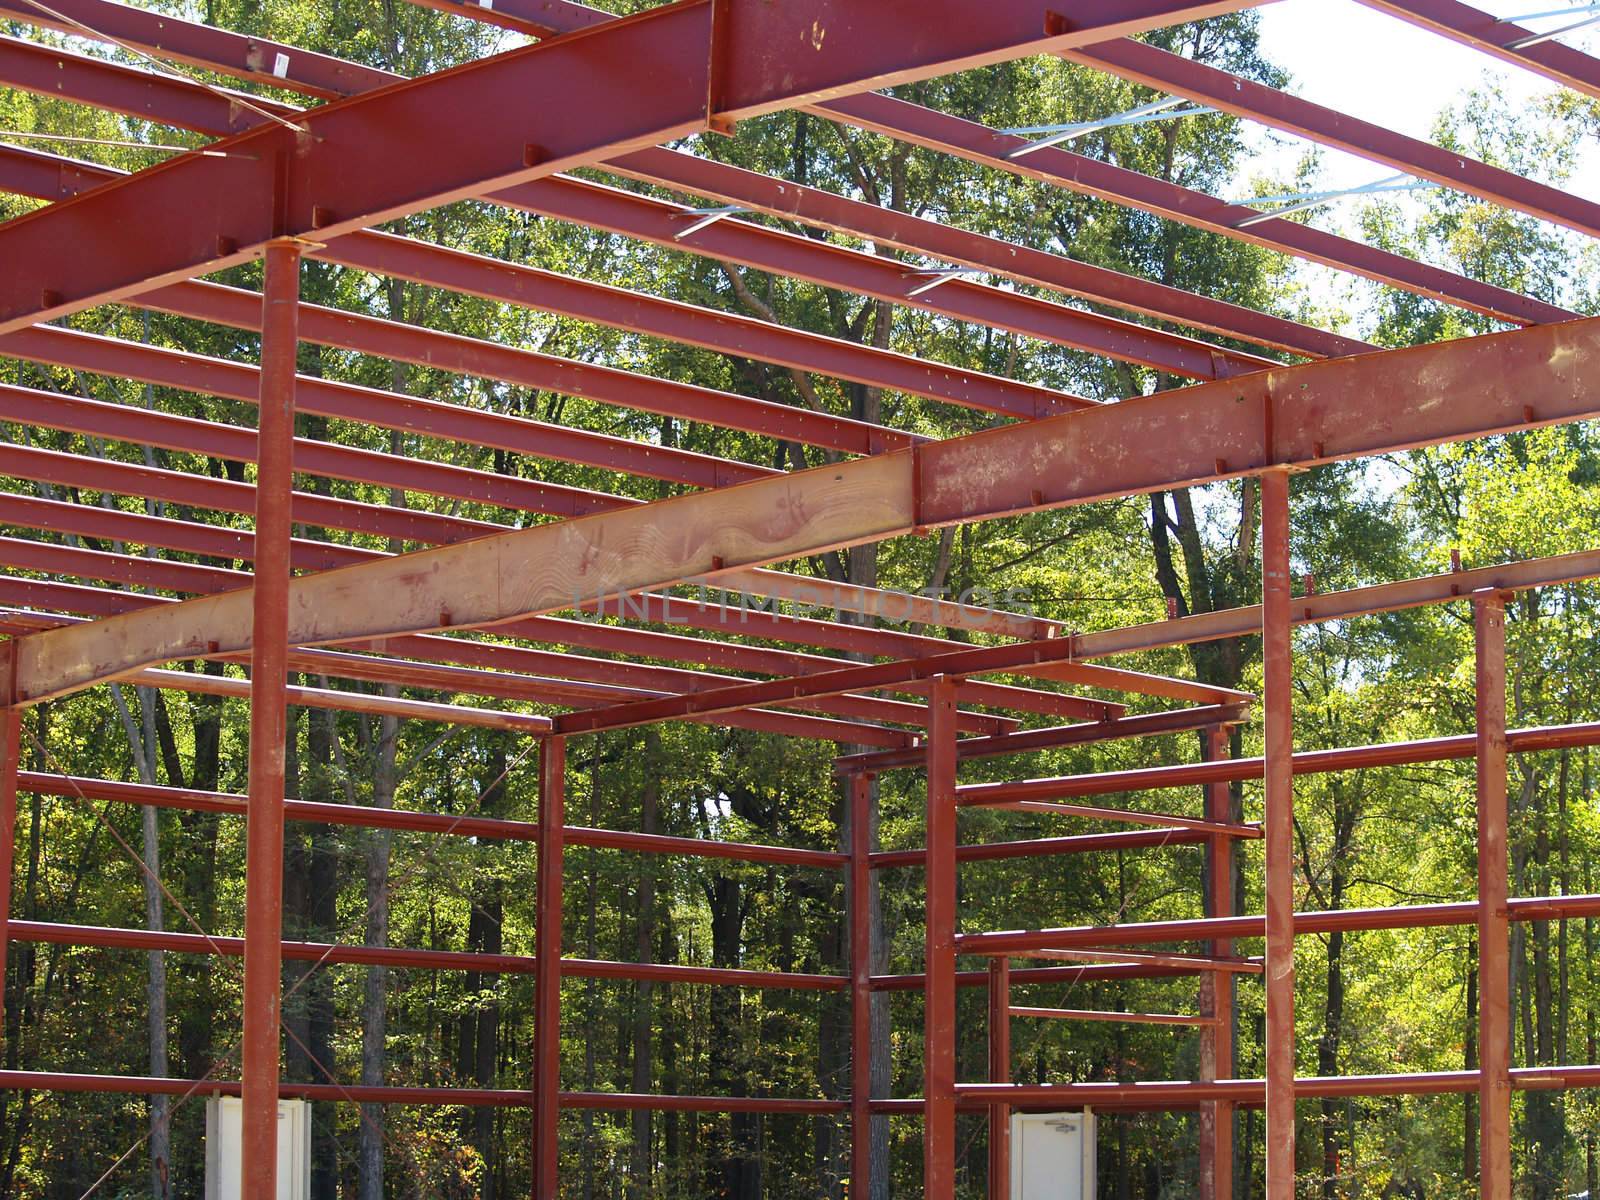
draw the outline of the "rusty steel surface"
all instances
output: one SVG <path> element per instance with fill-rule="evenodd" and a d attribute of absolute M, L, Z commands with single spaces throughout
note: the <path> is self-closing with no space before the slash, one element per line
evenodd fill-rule
<path fill-rule="evenodd" d="M 241 1145 L 242 1195 L 248 1200 L 275 1200 L 277 1193 L 277 1147 L 282 936 L 286 707 L 290 578 L 291 511 L 297 320 L 300 284 L 300 248 L 291 241 L 275 241 L 267 245 L 259 406 L 257 506 L 255 517 L 256 572 L 252 594 L 251 678 L 246 849 Z"/>
<path fill-rule="evenodd" d="M 1512 1188 L 1511 1095 L 1511 990 L 1508 899 L 1508 853 L 1505 608 L 1502 596 L 1491 592 L 1473 596 L 1475 648 L 1477 879 L 1479 1114 L 1480 1187 L 1484 1197 L 1509 1196 Z"/>
<path fill-rule="evenodd" d="M 924 949 L 924 1128 L 924 1195 L 927 1200 L 954 1200 L 957 1150 L 955 1109 L 957 1057 L 956 927 L 957 881 L 955 851 L 957 843 L 955 693 L 955 681 L 940 675 L 929 694 L 930 719 L 926 751 L 925 827 L 928 845 Z"/>
<path fill-rule="evenodd" d="M 845 1115 L 852 1122 L 851 1194 L 872 1191 L 870 1122 L 885 1115 L 921 1116 L 929 1200 L 950 1200 L 957 1184 L 956 1112 L 989 1115 L 989 1200 L 1007 1200 L 1006 1113 L 1084 1103 L 1114 1112 L 1197 1109 L 1200 1196 L 1232 1195 L 1234 1108 L 1266 1107 L 1267 1195 L 1294 1191 L 1294 1098 L 1479 1093 L 1482 1194 L 1510 1195 L 1512 1092 L 1600 1085 L 1600 1065 L 1511 1069 L 1509 922 L 1600 917 L 1600 895 L 1508 898 L 1506 760 L 1508 753 L 1600 744 L 1600 723 L 1507 731 L 1503 592 L 1600 577 L 1600 550 L 1296 598 L 1289 583 L 1288 470 L 1600 416 L 1600 320 L 1281 218 L 1237 224 L 1255 211 L 1060 148 L 1010 159 L 1021 139 L 882 94 L 893 85 L 1037 54 L 1054 54 L 1360 155 L 1580 232 L 1600 233 L 1600 205 L 1128 38 L 1263 0 L 1087 0 L 1061 16 L 1037 0 L 997 0 L 973 21 L 965 0 L 700 0 L 620 20 L 568 0 L 418 1 L 432 8 L 548 39 L 419 80 L 107 0 L 0 0 L 0 15 L 317 100 L 317 109 L 194 84 L 106 59 L 0 36 L 0 83 L 223 141 L 132 175 L 78 160 L 0 144 L 0 189 L 53 203 L 0 227 L 0 355 L 257 404 L 260 431 L 11 386 L 0 387 L 0 416 L 73 435 L 258 463 L 257 486 L 13 444 L 0 445 L 0 473 L 39 483 L 254 517 L 256 531 L 0 494 L 0 884 L 9 885 L 16 791 L 245 817 L 248 867 L 243 938 L 9 920 L 0 886 L 0 969 L 8 941 L 244 958 L 246 1196 L 269 1196 L 278 1097 L 531 1108 L 534 1196 L 555 1200 L 562 1109 Z M 662 147 L 667 141 L 787 107 L 1424 294 L 1530 330 L 1378 353 L 1370 344 L 923 218 Z M 1265 600 L 1259 605 L 1083 634 L 1026 614 L 904 597 L 906 622 L 1018 641 L 957 649 L 929 635 L 843 621 L 895 594 L 765 569 L 764 565 L 968 521 L 1260 475 Z M 1159 370 L 1199 384 L 1106 406 L 1030 383 L 375 232 L 366 227 L 464 198 L 590 228 Z M 680 719 L 875 748 L 836 759 L 851 821 L 845 852 L 569 827 L 563 820 L 565 739 L 525 713 L 296 686 L 287 671 L 574 709 L 553 727 L 559 735 Z M 560 1092 L 560 980 L 564 976 L 849 994 L 852 1094 L 845 1100 Z M 564 848 L 738 860 L 843 873 L 851 968 L 844 976 L 560 958 Z M 534 1074 L 525 1090 L 283 1084 L 277 1079 L 281 959 L 535 976 Z M 286 819 L 538 845 L 535 956 L 281 941 L 281 847 Z M 297 301 L 298 257 L 1018 419 L 1018 424 L 930 443 L 918 433 Z M 1481 981 L 1480 1070 L 1296 1079 L 1292 986 L 1295 936 L 1476 925 Z M 1299 774 L 1476 758 L 1477 888 L 1457 903 L 1295 913 L 1292 779 Z M 1474 734 L 1372 746 L 1293 752 L 1293 625 L 1471 598 L 1478 646 Z M 284 796 L 287 702 L 518 730 L 542 738 L 538 822 L 304 802 Z M 19 771 L 20 707 L 108 680 L 251 698 L 249 797 Z M 1168 846 L 1206 851 L 1202 919 L 956 933 L 959 864 Z M 294 374 L 297 340 L 816 447 L 841 459 L 809 473 Z M 1200 1027 L 1197 1080 L 1008 1085 L 1013 1016 Z M 705 491 L 661 503 L 293 436 L 294 411 Z M 1261 632 L 1265 653 L 1265 755 L 1231 759 L 1228 738 L 1253 698 L 1086 660 Z M 1600 96 L 1600 61 L 1453 0 L 1362 0 L 1369 7 Z M 957 787 L 960 761 L 1124 738 L 1200 731 L 1206 762 Z M 262 335 L 261 367 L 37 323 L 110 300 Z M 927 892 L 923 971 L 874 975 L 869 905 L 873 869 L 923 869 Z M 869 1049 L 874 995 L 923 992 L 924 1096 L 873 1097 Z M 1199 1015 L 1011 1004 L 1011 987 L 1056 982 L 1194 981 Z M 955 822 L 962 803 L 1149 823 L 1155 828 L 963 846 Z M 926 767 L 925 848 L 874 851 L 870 835 L 875 772 Z M 531 528 L 292 491 L 293 472 L 556 519 Z M 731 216 L 683 237 L 685 205 L 559 173 L 582 166 L 872 244 L 871 253 Z M 1234 974 L 1264 972 L 1265 1080 L 1232 1079 Z M 0 1071 L 0 1087 L 185 1095 L 195 1081 Z M 706 581 L 728 591 L 835 609 L 833 621 L 765 610 L 737 615 L 652 589 Z M 987 987 L 989 1083 L 959 1083 L 960 988 Z M 1201 817 L 1057 803 L 1076 797 L 1200 785 Z M 1235 913 L 1233 838 L 1264 836 L 1266 912 Z M 71 534 L 254 564 L 254 572 L 90 550 L 10 533 Z M 974 679 L 972 672 L 1161 697 L 1193 706 L 1131 716 L 1122 702 Z M 1010 283 L 952 279 L 930 292 L 881 248 L 994 273 Z M 423 547 L 400 556 L 290 537 L 291 521 Z M 265 253 L 265 295 L 194 280 Z M 160 670 L 175 658 L 250 664 L 252 682 Z M 1229 785 L 1265 780 L 1265 822 L 1243 824 Z M 571 609 L 711 633 L 711 638 L 550 616 Z M 1159 328 L 1012 289 L 1060 293 L 1183 327 Z M 1324 361 L 1287 366 L 1203 334 Z M 453 112 L 486 114 L 477 138 L 456 137 Z M 69 583 L 57 576 L 190 596 L 188 600 Z M 1024 729 L 1015 712 L 1083 722 Z M 986 971 L 957 970 L 957 954 L 987 955 Z M 1237 941 L 1266 938 L 1265 969 Z"/>
<path fill-rule="evenodd" d="M 559 961 L 562 927 L 566 750 L 564 737 L 547 738 L 539 752 L 539 821 L 540 835 L 536 892 L 536 949 L 541 965 L 535 979 L 532 1160 L 534 1200 L 558 1200 L 560 1047 L 561 990 L 562 969 Z"/>

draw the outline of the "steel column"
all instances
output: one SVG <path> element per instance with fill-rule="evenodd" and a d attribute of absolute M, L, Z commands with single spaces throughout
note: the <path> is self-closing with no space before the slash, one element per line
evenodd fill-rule
<path fill-rule="evenodd" d="M 537 883 L 534 1060 L 533 1200 L 558 1200 L 559 1128 L 561 942 L 564 838 L 565 739 L 555 736 L 545 740 L 540 754 L 539 855 Z"/>
<path fill-rule="evenodd" d="M 1011 1010 L 1009 958 L 1001 954 L 989 961 L 988 986 L 989 1082 L 1008 1084 L 1011 1080 Z M 1010 1106 L 996 1102 L 989 1109 L 988 1173 L 988 1200 L 1010 1200 L 1009 1176 L 1010 1154 L 1009 1131 Z"/>
<path fill-rule="evenodd" d="M 1503 596 L 1494 592 L 1475 594 L 1473 605 L 1476 648 L 1477 804 L 1478 839 L 1479 1055 L 1480 1190 L 1485 1199 L 1506 1200 L 1511 1194 L 1511 1059 L 1508 906 L 1505 612 Z"/>
<path fill-rule="evenodd" d="M 1263 622 L 1265 745 L 1265 793 L 1266 1031 L 1266 1194 L 1274 1200 L 1289 1200 L 1295 1191 L 1294 869 L 1293 832 L 1293 748 L 1289 486 L 1287 469 L 1266 470 L 1260 478 L 1263 569 Z"/>
<path fill-rule="evenodd" d="M 1209 972 L 1200 981 L 1200 1014 L 1213 1022 L 1203 1027 L 1200 1038 L 1200 1079 L 1205 1083 L 1232 1076 L 1234 978 L 1229 973 Z M 1199 1143 L 1198 1188 L 1200 1200 L 1231 1200 L 1233 1159 L 1233 1104 L 1227 1100 L 1202 1102 L 1199 1111 Z M 1225 917 L 1233 914 L 1233 875 L 1232 838 L 1219 832 L 1207 839 L 1207 916 Z M 1205 788 L 1207 819 L 1218 824 L 1231 820 L 1231 789 L 1226 782 L 1213 782 Z M 1226 728 L 1212 727 L 1204 732 L 1207 760 L 1218 760 L 1230 757 L 1230 734 Z M 1210 954 L 1225 958 L 1233 954 L 1233 940 L 1219 937 L 1210 943 Z"/>
<path fill-rule="evenodd" d="M 0 1019 L 4 1012 L 4 989 L 6 977 L 9 911 L 14 857 L 14 841 L 21 735 L 19 707 L 0 708 L 0 774 Z M 0 1020 L 0 1038 L 3 1038 L 3 1020 Z"/>
<path fill-rule="evenodd" d="M 288 606 L 289 600 L 294 411 L 300 260 L 300 246 L 292 240 L 275 240 L 266 245 L 259 407 L 251 664 L 242 1066 L 242 1197 L 246 1200 L 276 1200 L 284 814 Z"/>
<path fill-rule="evenodd" d="M 871 1050 L 872 1046 L 871 927 L 871 825 L 874 776 L 859 773 L 847 779 L 850 828 L 849 897 L 852 1027 L 851 1056 L 851 1153 L 850 1196 L 867 1200 L 871 1194 Z"/>
<path fill-rule="evenodd" d="M 926 836 L 927 847 L 925 925 L 924 1102 L 924 1200 L 954 1200 L 956 1144 L 956 958 L 955 941 L 957 886 L 956 769 L 956 682 L 947 676 L 937 676 L 930 691 L 927 751 Z"/>

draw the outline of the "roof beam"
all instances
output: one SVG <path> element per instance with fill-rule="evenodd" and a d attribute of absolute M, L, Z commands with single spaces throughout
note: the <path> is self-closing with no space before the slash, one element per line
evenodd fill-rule
<path fill-rule="evenodd" d="M 728 0 L 727 5 L 670 5 L 299 114 L 293 130 L 275 122 L 216 144 L 226 158 L 188 155 L 0 225 L 0 259 L 11 265 L 0 281 L 0 333 L 246 261 L 273 237 L 298 236 L 320 241 L 413 213 L 529 181 L 709 128 L 791 106 L 1057 50 L 1247 7 L 1252 0 L 1099 0 L 1079 6 L 1067 32 L 1040 0 L 996 0 L 976 23 L 962 0 L 903 0 L 867 6 L 840 0 L 776 6 L 761 0 Z M 474 113 L 474 137 L 459 136 L 462 112 Z"/>
<path fill-rule="evenodd" d="M 507 633 L 532 640 L 605 652 L 771 675 L 817 673 L 845 665 L 846 659 L 581 620 L 536 616 L 507 627 Z M 26 497 L 0 492 L 0 524 L 78 537 L 156 547 L 205 556 L 247 561 L 253 558 L 253 532 L 72 502 Z M 940 653 L 951 645 L 944 639 L 814 621 L 765 611 L 728 610 L 716 604 L 679 600 L 681 607 L 641 606 L 636 616 L 684 627 L 693 623 L 717 633 L 772 638 L 809 646 L 817 643 L 816 629 L 884 633 L 885 639 L 846 643 L 856 652 L 908 657 Z M 959 690 L 963 700 L 993 708 L 1038 713 L 1062 718 L 1096 720 L 1122 714 L 1124 705 L 1050 691 L 968 680 Z M 291 562 L 301 572 L 385 557 L 385 552 L 297 538 L 292 545 Z M 1129 671 L 1114 671 L 1110 680 L 1091 676 L 1081 682 L 1139 693 L 1178 695 L 1165 685 L 1186 683 Z M 1193 685 L 1178 698 L 1209 700 L 1220 690 Z M 913 683 L 903 690 L 919 694 L 924 688 Z"/>
<path fill-rule="evenodd" d="M 1246 475 L 1274 466 L 1306 465 L 1593 417 L 1600 409 L 1600 317 L 1508 333 L 1314 363 L 1193 387 L 725 489 L 513 532 L 296 579 L 291 586 L 290 644 L 317 645 L 452 627 L 486 627 L 598 599 L 946 524 Z M 249 648 L 249 591 L 240 591 L 20 639 L 16 651 L 13 699 L 31 703 L 169 660 Z"/>
<path fill-rule="evenodd" d="M 1073 309 L 1053 302 L 970 283 L 944 297 L 922 292 L 927 281 L 892 260 L 743 223 L 746 240 L 785 253 L 821 272 L 818 282 L 859 291 L 924 310 L 995 325 L 1043 340 L 1137 362 L 1191 378 L 1207 378 L 1261 368 L 1268 360 L 1101 314 Z M 165 112 L 173 125 L 222 137 L 239 127 L 260 127 L 268 118 L 178 78 L 158 76 L 114 62 L 20 42 L 18 54 L 30 70 L 11 69 L 0 40 L 0 80 L 60 98 L 73 99 L 160 123 Z M 692 249 L 711 239 L 685 225 L 683 207 L 659 204 L 668 227 L 656 230 L 656 240 L 674 249 Z M 1029 417 L 1047 415 L 1089 402 L 1048 393 L 1019 407 L 1013 402 L 998 410 Z M 664 185 L 674 186 L 673 169 L 688 170 L 694 159 L 663 151 Z M 279 116 L 297 118 L 302 110 L 273 105 Z M 705 163 L 720 178 L 742 173 Z M 510 194 L 489 198 L 523 208 Z M 582 212 L 564 218 L 588 225 Z M 54 71 L 44 69 L 55 54 Z M 569 194 L 555 187 L 556 197 Z"/>
<path fill-rule="evenodd" d="M 1143 86 L 1196 100 L 1218 109 L 1373 161 L 1594 237 L 1600 236 L 1600 203 L 1350 116 L 1146 43 L 1126 39 L 1067 51 L 1063 58 L 1112 73 Z"/>
<path fill-rule="evenodd" d="M 1455 0 L 1359 0 L 1365 5 L 1489 54 L 1505 62 L 1531 70 L 1574 90 L 1600 99 L 1600 60 L 1552 39 L 1520 48 L 1515 45 L 1537 33 Z"/>
<path fill-rule="evenodd" d="M 659 157 L 654 167 L 669 169 L 651 181 L 757 209 L 957 263 L 990 269 L 1016 280 L 1271 347 L 1316 357 L 1370 350 L 1365 344 L 1299 323 L 1046 252 L 1018 246 L 917 217 L 685 155 Z M 401 80 L 401 76 L 258 39 L 105 0 L 74 0 L 54 10 L 83 23 L 76 27 L 34 9 L 26 0 L 0 0 L 0 11 L 45 27 L 83 32 L 85 26 L 128 45 L 249 80 L 269 82 L 314 96 L 358 93 Z M 9 161 L 12 187 L 42 199 L 58 200 L 122 173 L 103 169 L 52 171 L 39 161 Z M 262 80 L 261 64 L 284 61 L 284 75 Z M 931 293 L 917 304 L 929 311 L 943 312 L 942 297 Z M 468 9 L 475 19 L 494 18 L 498 9 Z M 640 156 L 630 156 L 612 166 L 636 169 Z M 367 268 L 396 275 L 394 264 Z M 325 258 L 349 247 L 329 245 Z M 837 369 L 801 366 L 837 375 Z M 60 88 L 63 75 L 57 70 L 53 83 Z M 513 28 L 527 24 L 512 16 Z"/>
<path fill-rule="evenodd" d="M 822 115 L 926 148 L 954 154 L 976 163 L 1110 201 L 1237 240 L 1252 243 L 1517 324 L 1570 321 L 1577 313 L 1285 218 L 1271 218 L 1239 229 L 1239 222 L 1261 214 L 1256 210 L 1055 146 L 1013 160 L 1010 153 L 1027 145 L 1027 139 L 879 94 L 867 94 L 820 106 Z"/>

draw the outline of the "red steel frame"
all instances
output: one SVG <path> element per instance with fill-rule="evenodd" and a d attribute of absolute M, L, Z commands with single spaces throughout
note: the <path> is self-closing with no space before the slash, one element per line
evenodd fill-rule
<path fill-rule="evenodd" d="M 1600 897 L 1508 898 L 1506 754 L 1600 741 L 1600 725 L 1506 731 L 1504 591 L 1600 576 L 1600 551 L 1296 599 L 1291 590 L 1288 475 L 1295 466 L 1595 416 L 1600 334 L 1592 323 L 1398 357 L 1338 335 L 653 145 L 787 106 L 1297 255 L 1524 325 L 1568 321 L 1560 308 L 1287 221 L 1236 226 L 1250 211 L 1057 148 L 1013 161 L 1019 140 L 867 89 L 1038 53 L 1058 53 L 1594 234 L 1600 212 L 1589 202 L 1125 39 L 1146 29 L 1246 8 L 1263 0 L 1092 0 L 1065 18 L 1034 0 L 1002 0 L 976 24 L 959 0 L 691 1 L 620 22 L 566 0 L 506 0 L 491 8 L 418 0 L 548 41 L 418 81 L 104 0 L 0 1 L 6 15 L 336 103 L 309 110 L 208 89 L 16 39 L 0 39 L 0 82 L 222 138 L 220 156 L 189 155 L 132 176 L 32 150 L 0 146 L 0 188 L 57 202 L 0 228 L 0 354 L 259 404 L 256 433 L 13 387 L 0 387 L 0 418 L 257 463 L 253 486 L 14 446 L 0 448 L 4 473 L 254 517 L 255 533 L 0 494 L 0 518 L 22 527 L 252 561 L 251 574 L 0 537 L 5 567 L 193 595 L 185 602 L 24 576 L 0 577 L 0 601 L 52 610 L 0 613 L 0 973 L 9 940 L 244 957 L 244 1059 L 240 1082 L 214 1086 L 244 1096 L 246 1196 L 274 1195 L 276 1097 L 532 1107 L 533 1195 L 556 1200 L 562 1108 L 847 1114 L 852 1195 L 872 1192 L 871 1120 L 891 1113 L 924 1119 L 924 1194 L 954 1196 L 957 1111 L 988 1112 L 990 1198 L 1009 1200 L 1007 1122 L 1013 1108 L 1061 1105 L 1198 1110 L 1201 1196 L 1232 1195 L 1234 1108 L 1265 1106 L 1268 1196 L 1293 1195 L 1296 1096 L 1479 1093 L 1482 1195 L 1510 1194 L 1512 1091 L 1600 1085 L 1600 1066 L 1510 1067 L 1508 922 L 1600 913 Z M 591 613 L 634 592 L 632 618 L 895 661 L 870 663 L 551 617 L 548 604 L 472 622 L 569 652 L 435 634 L 462 624 L 447 604 L 407 628 L 297 637 L 306 581 L 383 579 L 387 555 L 291 538 L 294 520 L 433 546 L 514 545 L 508 526 L 294 492 L 295 470 L 561 518 L 650 520 L 714 540 L 679 512 L 715 511 L 717 488 L 817 485 L 764 467 L 296 375 L 300 339 L 879 459 L 828 469 L 885 511 L 877 526 L 832 515 L 730 554 L 723 543 L 577 599 Z M 961 650 L 938 638 L 762 611 L 734 621 L 655 590 L 696 576 L 796 601 L 830 597 L 816 582 L 760 564 L 938 525 L 1240 476 L 1261 479 L 1263 604 L 1085 635 L 1025 616 L 907 596 L 908 617 L 1020 641 Z M 369 224 L 468 196 L 1214 383 L 1119 406 L 373 232 Z M 848 992 L 854 1044 L 848 1100 L 582 1094 L 559 1090 L 562 976 Z M 566 844 L 841 871 L 850 912 L 848 977 L 562 959 L 562 864 Z M 564 819 L 566 738 L 664 720 L 696 720 L 874 748 L 839 758 L 850 830 L 844 851 L 757 846 L 572 827 Z M 278 1083 L 278 986 L 283 959 L 534 975 L 533 1077 L 528 1091 Z M 282 941 L 281 854 L 286 819 L 537 843 L 536 954 L 522 957 Z M 935 446 L 903 431 L 298 303 L 300 255 L 1020 419 L 1022 426 Z M 242 939 L 14 921 L 8 913 L 17 791 L 233 814 L 247 819 L 246 921 Z M 244 635 L 190 638 L 183 653 L 251 666 L 216 692 L 250 699 L 249 798 L 20 771 L 23 706 L 118 676 L 152 687 L 194 687 L 188 676 L 91 655 L 76 676 L 55 669 L 45 646 L 88 646 L 110 620 L 134 643 L 163 609 L 226 625 L 230 590 L 250 587 Z M 1295 1076 L 1293 938 L 1318 931 L 1477 923 L 1481 984 L 1479 1071 L 1336 1079 Z M 1329 913 L 1294 912 L 1293 776 L 1466 756 L 1478 764 L 1478 880 L 1473 902 Z M 1471 597 L 1477 646 L 1476 733 L 1415 743 L 1294 753 L 1290 644 L 1293 625 Z M 284 740 L 289 702 L 522 729 L 541 740 L 537 823 L 285 800 Z M 1003 933 L 959 933 L 959 864 L 1182 844 L 1206 850 L 1204 919 Z M 1129 1020 L 1199 1029 L 1198 1080 L 1132 1084 L 1010 1084 L 1012 1019 Z M 686 207 L 555 173 L 583 165 L 1316 360 L 1296 387 L 1267 357 L 963 279 L 923 293 L 901 263 L 731 218 L 681 240 Z M 705 489 L 698 508 L 653 510 L 623 497 L 294 438 L 295 409 Z M 1249 718 L 1249 696 L 1092 665 L 1094 658 L 1260 631 L 1265 651 L 1264 756 L 1232 758 L 1229 730 Z M 1205 762 L 1054 779 L 960 786 L 963 760 L 1176 731 L 1200 731 Z M 101 338 L 38 322 L 115 300 L 262 333 L 260 368 Z M 1449 0 L 1363 0 L 1366 4 L 1598 95 L 1600 62 Z M 1167 976 L 1196 979 L 1197 1014 L 1122 1014 L 1013 1004 L 1014 985 Z M 873 974 L 872 871 L 921 867 L 928 897 L 922 973 Z M 924 1088 L 920 1099 L 872 1095 L 873 997 L 907 989 L 924 993 Z M 962 846 L 958 809 L 976 803 L 1155 827 Z M 575 708 L 557 719 L 287 686 L 289 670 Z M 926 772 L 926 846 L 874 850 L 875 778 L 902 767 Z M 1265 1080 L 1233 1079 L 1233 975 L 1261 970 L 1266 994 Z M 957 1080 L 957 989 L 982 985 L 988 994 L 988 1082 Z M 0 1086 L 183 1095 L 193 1081 L 4 1071 Z M 1202 817 L 1059 803 L 1065 798 L 1191 785 L 1205 788 Z M 1234 913 L 1234 838 L 1265 840 L 1265 914 Z M 1196 703 L 1147 714 L 1037 686 L 1052 680 Z M 267 260 L 263 295 L 197 282 L 198 275 L 260 255 Z M 1433 388 L 1471 393 L 1448 414 L 1363 399 Z M 799 513 L 828 493 L 764 490 L 742 496 L 759 511 Z M 1263 824 L 1235 820 L 1230 783 L 1264 778 Z M 733 676 L 594 659 L 578 649 L 728 668 Z M 584 119 L 522 122 L 541 88 Z M 486 115 L 469 145 L 439 122 L 464 106 Z M 841 585 L 832 601 L 863 612 L 885 594 Z M 1010 712 L 1051 715 L 1083 723 L 1025 730 Z M 587 563 L 594 548 L 578 523 L 562 554 Z M 1265 963 L 1237 958 L 1235 940 L 1265 937 Z M 402 152 L 421 132 L 440 146 L 424 164 Z M 1158 448 L 1117 461 L 1096 452 L 1107 442 Z M 1096 964 L 1015 967 L 1012 956 Z"/>

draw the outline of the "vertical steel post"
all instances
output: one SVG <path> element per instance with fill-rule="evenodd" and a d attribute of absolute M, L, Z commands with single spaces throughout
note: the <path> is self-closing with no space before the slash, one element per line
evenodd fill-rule
<path fill-rule="evenodd" d="M 275 240 L 266 246 L 259 396 L 249 747 L 242 1065 L 242 1197 L 246 1200 L 276 1200 L 285 769 L 287 640 L 289 597 L 295 377 L 297 361 L 300 247 L 292 240 Z"/>
<path fill-rule="evenodd" d="M 1011 1031 L 1009 959 L 1001 954 L 989 960 L 988 975 L 989 1083 L 1007 1083 L 1011 1082 Z M 988 1172 L 988 1200 L 1009 1200 L 1010 1142 L 1009 1138 L 1010 1106 L 996 1102 L 989 1109 Z"/>
<path fill-rule="evenodd" d="M 1234 977 L 1230 972 L 1206 972 L 1200 983 L 1200 1015 L 1212 1018 L 1213 1024 L 1203 1027 L 1200 1039 L 1200 1079 L 1207 1082 L 1232 1076 Z M 1199 1200 L 1231 1200 L 1233 1189 L 1233 1104 L 1228 1101 L 1209 1101 L 1199 1106 Z M 1233 916 L 1233 839 L 1221 833 L 1208 839 L 1206 915 L 1213 917 Z M 1225 782 L 1206 785 L 1205 801 L 1206 819 L 1216 822 L 1232 821 L 1231 786 Z M 1205 730 L 1206 759 L 1218 760 L 1230 757 L 1230 740 L 1228 728 L 1216 725 Z M 1218 956 L 1232 956 L 1232 939 L 1213 939 L 1211 953 Z"/>
<path fill-rule="evenodd" d="M 868 900 L 871 893 L 871 832 L 873 776 L 858 772 L 848 778 L 850 813 L 850 860 L 849 897 L 852 1024 L 851 1065 L 851 1199 L 869 1200 L 871 1193 L 871 1064 L 872 1060 L 871 915 Z"/>
<path fill-rule="evenodd" d="M 560 1016 L 562 911 L 564 840 L 565 738 L 551 736 L 542 743 L 540 761 L 539 844 L 536 908 L 536 947 L 535 980 L 533 1200 L 558 1200 Z"/>
<path fill-rule="evenodd" d="M 955 1192 L 956 1124 L 956 969 L 955 938 L 957 886 L 956 841 L 956 684 L 947 675 L 934 677 L 929 694 L 930 717 L 927 736 L 925 959 L 924 1082 L 924 1200 L 953 1200 Z"/>
<path fill-rule="evenodd" d="M 1479 1057 L 1480 1188 L 1482 1197 L 1505 1200 L 1511 1196 L 1511 1053 L 1508 914 L 1507 785 L 1505 619 L 1504 598 L 1491 592 L 1475 594 L 1473 601 L 1476 650 L 1476 727 L 1478 856 L 1477 870 L 1479 969 Z"/>
<path fill-rule="evenodd" d="M 4 987 L 6 976 L 10 901 L 14 862 L 14 840 L 16 817 L 17 786 L 21 746 L 20 707 L 6 707 L 0 710 L 0 779 L 0 1039 L 3 1039 Z"/>
<path fill-rule="evenodd" d="M 1291 1200 L 1295 1192 L 1295 1046 L 1294 985 L 1293 750 L 1289 471 L 1274 467 L 1260 476 L 1263 570 L 1263 621 L 1265 748 L 1265 977 L 1266 1005 L 1265 1054 L 1266 1194 L 1272 1200 Z"/>

